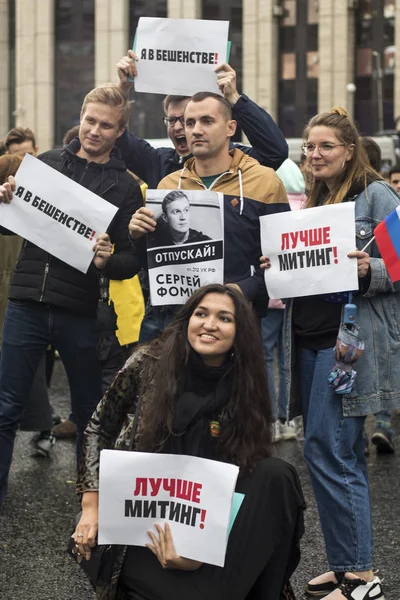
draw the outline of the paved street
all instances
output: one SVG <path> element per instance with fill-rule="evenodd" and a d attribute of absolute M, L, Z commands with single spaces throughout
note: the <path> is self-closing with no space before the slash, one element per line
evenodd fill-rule
<path fill-rule="evenodd" d="M 17 438 L 13 465 L 11 473 L 8 498 L 0 515 L 0 600 L 92 600 L 94 596 L 87 581 L 78 568 L 67 555 L 65 549 L 72 529 L 73 517 L 78 510 L 78 502 L 74 492 L 75 467 L 74 460 L 74 442 L 57 442 L 52 461 L 30 457 L 29 441 L 32 434 L 20 433 Z M 386 600 L 400 600 L 400 500 L 400 456 L 377 456 L 372 447 L 369 460 L 375 539 L 375 564 L 385 582 Z M 303 486 L 308 506 L 306 513 L 306 533 L 302 544 L 303 558 L 294 578 L 294 585 L 300 599 L 302 586 L 309 578 L 326 570 L 322 537 L 319 527 L 316 509 L 300 447 L 295 441 L 277 444 L 277 454 L 297 466 Z M 63 416 L 68 415 L 68 388 L 61 364 L 57 362 L 53 379 L 51 394 L 55 411 Z M 395 441 L 400 452 L 400 416 L 396 415 L 394 422 L 396 437 Z"/>

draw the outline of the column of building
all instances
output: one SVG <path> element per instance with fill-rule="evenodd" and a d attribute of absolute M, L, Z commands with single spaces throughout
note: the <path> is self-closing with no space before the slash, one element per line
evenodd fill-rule
<path fill-rule="evenodd" d="M 95 0 L 95 84 L 98 85 L 108 82 L 116 82 L 118 79 L 116 64 L 132 45 L 133 40 L 129 40 L 129 0 Z"/>
<path fill-rule="evenodd" d="M 16 0 L 16 102 L 15 113 L 17 126 L 29 127 L 35 132 L 38 144 L 41 151 L 49 150 L 53 145 L 54 133 L 54 0 Z"/>
<path fill-rule="evenodd" d="M 168 0 L 167 5 L 169 18 L 178 18 L 197 19 L 201 18 L 201 0 Z"/>
<path fill-rule="evenodd" d="M 351 85 L 354 77 L 354 57 L 355 53 L 354 40 L 354 12 L 349 6 L 348 0 L 320 0 L 319 5 L 319 95 L 318 112 L 326 111 L 336 105 L 340 105 L 348 109 L 352 113 L 353 94 Z"/>
<path fill-rule="evenodd" d="M 9 49 L 8 26 L 8 0 L 0 0 L 0 54 L 1 58 L 0 65 L 0 140 L 9 129 Z"/>
<path fill-rule="evenodd" d="M 275 0 L 243 0 L 243 91 L 271 114 L 275 119 L 277 115 L 277 82 L 278 54 L 278 20 L 274 13 Z"/>
<path fill-rule="evenodd" d="M 396 53 L 394 76 L 394 120 L 400 116 L 400 3 L 398 0 L 395 4 L 395 43 Z M 400 130 L 400 121 L 397 125 L 397 129 Z"/>

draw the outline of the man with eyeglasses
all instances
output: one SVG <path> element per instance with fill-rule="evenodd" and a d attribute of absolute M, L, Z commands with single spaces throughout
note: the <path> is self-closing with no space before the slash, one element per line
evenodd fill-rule
<path fill-rule="evenodd" d="M 165 114 L 164 121 L 167 128 L 167 133 L 175 148 L 154 148 L 149 143 L 127 131 L 119 139 L 117 143 L 127 168 L 145 182 L 151 188 L 156 188 L 158 184 L 165 176 L 178 170 L 191 155 L 187 143 L 183 123 L 183 113 L 191 97 L 169 95 L 162 101 Z M 257 160 L 261 165 L 278 169 L 288 155 L 288 145 L 283 135 L 268 113 L 244 95 L 240 95 L 236 88 L 236 73 L 228 64 L 222 63 L 215 68 L 218 85 L 225 98 L 232 107 L 233 117 L 252 145 L 232 144 L 231 146 L 239 149 Z M 117 64 L 120 91 L 127 97 L 133 84 L 129 80 L 137 76 L 137 58 L 134 52 L 130 50 Z"/>

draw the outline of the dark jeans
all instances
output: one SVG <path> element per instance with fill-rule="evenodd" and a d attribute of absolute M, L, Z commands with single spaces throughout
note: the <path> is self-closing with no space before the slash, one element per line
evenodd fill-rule
<path fill-rule="evenodd" d="M 53 424 L 53 412 L 49 400 L 46 373 L 46 360 L 44 356 L 40 362 L 33 383 L 20 425 L 20 429 L 24 431 L 51 431 Z"/>
<path fill-rule="evenodd" d="M 139 343 L 144 343 L 149 342 L 158 337 L 172 320 L 175 315 L 178 311 L 180 307 L 179 305 L 173 306 L 153 306 L 149 303 L 146 308 L 146 311 L 141 326 L 139 339 Z"/>
<path fill-rule="evenodd" d="M 34 302 L 20 301 L 9 301 L 4 321 L 0 368 L 0 506 L 3 501 L 6 493 L 8 474 L 11 462 L 16 431 L 20 423 L 36 372 L 49 344 L 57 348 L 66 370 L 70 388 L 72 407 L 77 423 L 77 449 L 78 461 L 85 427 L 102 395 L 102 381 L 101 368 L 97 359 L 98 337 L 98 325 L 96 317 L 88 317 Z"/>

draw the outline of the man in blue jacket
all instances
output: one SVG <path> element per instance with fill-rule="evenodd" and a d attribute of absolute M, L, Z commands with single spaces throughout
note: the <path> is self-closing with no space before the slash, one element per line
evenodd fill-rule
<path fill-rule="evenodd" d="M 184 96 L 169 96 L 162 101 L 165 114 L 164 120 L 168 135 L 175 148 L 154 148 L 147 142 L 126 131 L 117 142 L 127 167 L 152 188 L 156 188 L 163 178 L 183 167 L 186 160 L 192 156 L 186 140 L 183 117 L 185 109 L 191 98 Z M 277 170 L 288 156 L 288 147 L 287 142 L 269 114 L 246 96 L 238 93 L 236 86 L 236 73 L 229 65 L 222 63 L 215 68 L 218 85 L 225 99 L 232 106 L 232 117 L 243 131 L 253 146 L 230 143 L 230 148 L 236 148 L 255 159 L 262 165 Z M 160 307 L 152 307 L 148 304 L 142 325 L 139 342 L 149 341 L 161 331 L 174 313 L 170 306 Z M 129 51 L 117 64 L 118 74 L 120 79 L 119 86 L 123 94 L 128 96 L 132 85 L 131 81 L 137 76 L 137 57 L 133 51 Z M 144 256 L 144 247 L 139 243 L 138 252 Z"/>
<path fill-rule="evenodd" d="M 179 169 L 191 155 L 186 140 L 183 123 L 183 113 L 191 97 L 169 95 L 164 99 L 163 106 L 165 114 L 164 121 L 167 128 L 167 133 L 175 148 L 154 148 L 147 142 L 126 131 L 119 139 L 117 143 L 127 167 L 154 190 L 163 178 Z M 224 63 L 216 66 L 216 76 L 219 87 L 225 98 L 232 107 L 233 117 L 248 139 L 251 145 L 234 144 L 230 147 L 236 147 L 257 160 L 262 165 L 277 170 L 288 156 L 288 145 L 283 135 L 269 114 L 246 96 L 238 93 L 236 86 L 236 72 L 228 65 Z M 132 86 L 131 80 L 137 76 L 137 57 L 131 49 L 117 64 L 118 74 L 120 79 L 119 88 L 127 97 Z"/>

